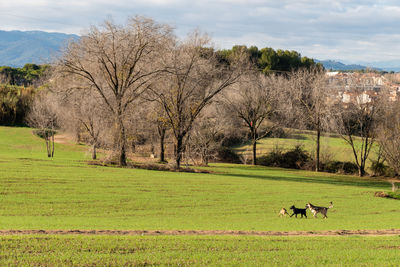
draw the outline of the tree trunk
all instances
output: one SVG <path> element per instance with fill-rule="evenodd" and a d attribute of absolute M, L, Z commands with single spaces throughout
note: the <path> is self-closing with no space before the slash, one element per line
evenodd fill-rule
<path fill-rule="evenodd" d="M 208 149 L 207 149 L 204 156 L 203 161 L 204 165 L 207 166 L 208 166 L 209 160 L 208 153 Z"/>
<path fill-rule="evenodd" d="M 51 155 L 52 159 L 54 156 L 55 145 L 54 138 L 54 133 L 52 129 L 51 137 L 52 136 L 51 140 L 52 144 L 52 148 Z"/>
<path fill-rule="evenodd" d="M 366 163 L 365 165 L 366 162 L 365 155 L 361 155 L 359 170 L 359 176 L 361 177 L 365 175 L 366 174 L 365 167 Z"/>
<path fill-rule="evenodd" d="M 75 135 L 76 143 L 79 144 L 80 144 L 81 140 L 81 134 L 79 125 L 76 125 L 75 129 L 74 132 L 75 130 Z"/>
<path fill-rule="evenodd" d="M 252 143 L 253 147 L 253 165 L 256 165 L 257 164 L 256 151 L 257 140 L 254 138 L 253 141 L 253 145 Z"/>
<path fill-rule="evenodd" d="M 126 155 L 126 145 L 125 130 L 121 117 L 121 115 L 118 116 L 118 121 L 117 125 L 118 129 L 117 128 L 118 134 L 117 147 L 117 151 L 118 161 L 120 166 L 127 166 Z"/>
<path fill-rule="evenodd" d="M 122 143 L 120 147 L 118 156 L 119 160 L 119 165 L 122 166 L 127 166 L 126 155 L 126 148 L 125 143 L 123 140 Z"/>
<path fill-rule="evenodd" d="M 178 136 L 176 142 L 177 140 L 176 147 L 176 152 L 175 156 L 176 162 L 176 168 L 179 169 L 180 169 L 181 162 L 182 158 L 183 146 L 183 136 Z"/>
<path fill-rule="evenodd" d="M 315 171 L 318 172 L 320 171 L 320 143 L 321 131 L 319 126 L 318 125 L 317 132 L 316 149 L 316 164 Z"/>
<path fill-rule="evenodd" d="M 207 148 L 203 147 L 201 147 L 200 152 L 201 161 L 201 165 L 206 166 L 208 166 L 208 152 Z"/>
<path fill-rule="evenodd" d="M 51 156 L 50 147 L 50 141 L 48 135 L 47 137 L 47 133 L 45 133 L 45 141 L 46 145 L 47 155 L 50 159 Z"/>
<path fill-rule="evenodd" d="M 160 140 L 160 162 L 166 162 L 165 157 L 165 147 L 164 143 L 165 139 L 165 132 L 166 132 L 164 128 L 159 130 Z"/>
<path fill-rule="evenodd" d="M 365 170 L 363 166 L 359 166 L 359 177 L 363 177 L 365 174 Z"/>
<path fill-rule="evenodd" d="M 97 144 L 96 146 L 96 143 L 94 143 L 92 149 L 92 159 L 95 160 L 97 159 L 96 148 Z"/>

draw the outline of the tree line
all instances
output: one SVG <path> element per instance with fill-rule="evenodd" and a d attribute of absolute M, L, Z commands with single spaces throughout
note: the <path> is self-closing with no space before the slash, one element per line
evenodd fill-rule
<path fill-rule="evenodd" d="M 25 118 L 30 109 L 30 107 L 36 92 L 46 81 L 46 76 L 49 72 L 50 66 L 46 65 L 27 64 L 20 68 L 16 68 L 5 66 L 0 67 L 0 125 L 25 125 Z"/>
<path fill-rule="evenodd" d="M 118 165 L 127 166 L 128 155 L 143 138 L 159 141 L 159 160 L 165 163 L 165 139 L 173 140 L 174 167 L 180 168 L 184 158 L 207 164 L 218 152 L 218 147 L 227 146 L 240 140 L 250 140 L 252 147 L 252 163 L 257 165 L 257 140 L 268 136 L 279 128 L 286 127 L 315 130 L 316 149 L 313 153 L 315 171 L 320 171 L 320 137 L 325 132 L 336 132 L 351 146 L 360 177 L 365 174 L 366 162 L 377 139 L 383 148 L 381 153 L 388 163 L 395 164 L 390 155 L 391 140 L 382 139 L 391 135 L 379 133 L 391 130 L 392 125 L 382 119 L 393 116 L 396 102 L 387 101 L 383 91 L 381 97 L 369 102 L 344 103 L 337 96 L 337 88 L 343 85 L 329 83 L 322 66 L 310 59 L 301 57 L 297 52 L 242 46 L 236 46 L 229 50 L 218 51 L 212 48 L 210 37 L 196 30 L 183 39 L 179 39 L 174 35 L 171 27 L 143 17 L 134 17 L 122 26 L 106 20 L 101 26 L 94 26 L 79 40 L 69 43 L 63 54 L 53 66 L 47 90 L 42 90 L 36 96 L 27 120 L 31 126 L 44 130 L 44 136 L 50 148 L 55 130 L 59 128 L 72 132 L 79 138 L 84 135 L 87 142 L 92 145 L 92 157 L 96 159 L 96 150 L 100 147 L 114 152 L 111 157 Z M 363 91 L 365 87 L 361 80 L 355 80 L 351 85 L 353 91 Z M 49 149 L 47 154 L 52 157 L 55 152 Z"/>
<path fill-rule="evenodd" d="M 26 86 L 24 87 L 40 85 L 41 81 L 50 67 L 50 65 L 25 64 L 22 68 L 15 68 L 7 66 L 0 66 L 0 84 L 4 84 L 16 86 Z"/>
<path fill-rule="evenodd" d="M 303 68 L 308 68 L 316 66 L 323 68 L 322 64 L 316 62 L 312 59 L 307 57 L 301 56 L 301 54 L 296 51 L 283 50 L 281 49 L 276 50 L 266 47 L 259 50 L 258 47 L 254 46 L 249 47 L 241 45 L 236 45 L 231 49 L 218 51 L 222 58 L 228 58 L 232 54 L 242 50 L 246 51 L 249 61 L 258 69 L 265 74 L 276 73 L 280 74 Z"/>

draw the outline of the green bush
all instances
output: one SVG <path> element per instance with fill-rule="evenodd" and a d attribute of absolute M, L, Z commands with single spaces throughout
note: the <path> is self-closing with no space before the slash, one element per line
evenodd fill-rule
<path fill-rule="evenodd" d="M 47 139 L 52 136 L 56 134 L 56 131 L 55 130 L 47 129 L 41 129 L 37 130 L 34 130 L 33 133 L 34 134 L 41 138 L 46 139 Z"/>
<path fill-rule="evenodd" d="M 10 126 L 17 125 L 24 125 L 24 121 L 25 117 L 29 110 L 32 101 L 34 96 L 35 90 L 33 87 L 26 87 L 6 85 L 0 85 L 0 125 L 6 125 Z"/>
<path fill-rule="evenodd" d="M 222 146 L 217 149 L 217 160 L 221 162 L 232 163 L 241 163 L 241 161 L 239 155 L 231 148 L 223 146 Z"/>
<path fill-rule="evenodd" d="M 378 176 L 391 176 L 389 177 L 395 176 L 394 171 L 383 163 L 384 162 L 375 161 L 373 160 L 370 168 L 373 172 L 373 175 Z"/>
<path fill-rule="evenodd" d="M 273 151 L 266 155 L 261 156 L 257 158 L 257 161 L 258 165 L 268 166 L 275 167 L 281 167 L 280 165 L 282 164 L 283 160 L 283 155 L 281 151 Z"/>
<path fill-rule="evenodd" d="M 258 165 L 277 167 L 297 169 L 302 169 L 307 163 L 311 161 L 311 159 L 307 152 L 300 146 L 296 146 L 295 148 L 284 153 L 280 150 L 276 150 L 266 155 L 262 156 L 257 159 Z"/>
<path fill-rule="evenodd" d="M 349 162 L 333 161 L 329 161 L 322 166 L 323 171 L 332 173 L 336 173 L 353 174 L 358 173 L 358 167 L 355 163 Z"/>
<path fill-rule="evenodd" d="M 388 197 L 387 195 L 387 197 L 395 199 L 399 199 L 400 201 L 400 192 L 387 192 Z"/>
<path fill-rule="evenodd" d="M 288 135 L 283 128 L 279 127 L 277 128 L 275 128 L 268 132 L 268 134 L 264 137 L 277 138 L 288 138 Z"/>

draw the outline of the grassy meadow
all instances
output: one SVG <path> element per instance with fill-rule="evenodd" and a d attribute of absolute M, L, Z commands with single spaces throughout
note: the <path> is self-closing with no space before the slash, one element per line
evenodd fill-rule
<path fill-rule="evenodd" d="M 80 236 L 0 236 L 0 264 L 11 266 L 154 266 L 316 266 L 398 266 L 398 258 L 400 237 L 340 237 L 262 237 L 220 236 Z"/>
<path fill-rule="evenodd" d="M 321 231 L 325 230 L 390 229 L 400 228 L 400 206 L 397 200 L 378 198 L 374 197 L 374 191 L 390 190 L 391 186 L 388 182 L 375 179 L 282 169 L 228 164 L 215 164 L 208 168 L 212 173 L 179 173 L 86 165 L 90 155 L 85 146 L 70 144 L 56 144 L 55 159 L 47 159 L 44 141 L 34 136 L 29 128 L 0 127 L 0 230 L 19 229 L 23 230 L 36 229 L 53 230 L 62 229 L 159 230 L 223 230 L 264 231 Z M 0 240 L 0 265 L 7 265 L 154 265 L 298 265 L 332 265 L 337 264 L 358 265 L 397 265 L 393 258 L 399 251 L 399 237 L 268 237 L 212 236 L 82 236 L 1 235 Z M 293 204 L 303 208 L 309 200 L 312 204 L 327 206 L 331 200 L 335 207 L 328 212 L 328 219 L 313 218 L 308 210 L 309 219 L 279 218 L 278 211 L 283 207 L 289 208 Z"/>

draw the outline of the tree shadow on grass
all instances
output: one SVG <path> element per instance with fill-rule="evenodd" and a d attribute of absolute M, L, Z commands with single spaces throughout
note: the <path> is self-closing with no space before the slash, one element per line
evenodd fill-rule
<path fill-rule="evenodd" d="M 390 183 L 380 180 L 374 180 L 367 178 L 361 178 L 353 176 L 341 176 L 332 174 L 330 177 L 328 173 L 320 173 L 322 175 L 318 176 L 318 173 L 314 173 L 309 176 L 305 176 L 300 170 L 274 169 L 265 168 L 259 167 L 253 167 L 255 168 L 247 167 L 245 173 L 237 174 L 239 173 L 221 173 L 217 175 L 232 176 L 241 178 L 264 179 L 262 180 L 280 181 L 295 182 L 304 183 L 325 184 L 343 186 L 351 186 L 367 188 L 371 188 L 390 189 Z M 260 172 L 264 172 L 261 174 L 254 174 L 255 171 Z M 322 176 L 323 175 L 326 175 L 326 177 Z M 298 175 L 295 173 L 298 172 Z"/>

